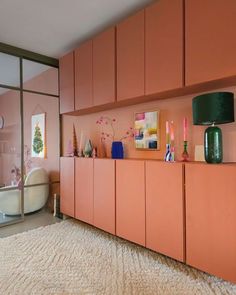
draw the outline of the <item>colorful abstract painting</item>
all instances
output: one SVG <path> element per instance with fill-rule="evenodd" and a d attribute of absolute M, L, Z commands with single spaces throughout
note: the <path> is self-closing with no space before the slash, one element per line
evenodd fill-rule
<path fill-rule="evenodd" d="M 159 133 L 159 111 L 152 111 L 148 112 L 144 112 L 136 113 L 135 116 L 135 147 L 138 149 L 159 150 L 160 146 Z"/>
<path fill-rule="evenodd" d="M 32 138 L 31 143 L 31 153 L 32 157 L 46 158 L 45 157 L 45 113 L 40 114 L 32 115 L 32 120 L 31 124 L 32 128 L 31 134 Z"/>

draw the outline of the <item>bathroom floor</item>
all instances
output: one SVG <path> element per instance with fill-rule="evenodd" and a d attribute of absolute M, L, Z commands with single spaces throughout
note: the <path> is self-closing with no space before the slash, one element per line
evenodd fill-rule
<path fill-rule="evenodd" d="M 35 213 L 28 215 L 25 216 L 25 220 L 22 222 L 15 224 L 0 227 L 0 238 L 6 237 L 12 235 L 26 231 L 42 226 L 44 226 L 48 225 L 62 221 L 63 220 L 56 217 L 53 217 L 53 214 L 45 209 L 43 209 Z M 9 221 L 5 219 L 7 218 L 12 221 L 12 217 L 8 217 L 6 215 L 4 220 L 4 222 Z M 4 217 L 0 215 L 0 224 L 3 220 L 1 218 L 4 218 Z M 13 217 L 17 219 L 19 218 L 17 217 Z"/>

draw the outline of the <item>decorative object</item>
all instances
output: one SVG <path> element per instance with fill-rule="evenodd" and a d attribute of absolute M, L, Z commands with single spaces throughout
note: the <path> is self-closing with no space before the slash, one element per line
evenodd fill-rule
<path fill-rule="evenodd" d="M 79 157 L 83 157 L 83 150 L 84 136 L 83 131 L 81 131 L 80 138 L 79 146 L 78 155 Z"/>
<path fill-rule="evenodd" d="M 45 113 L 41 113 L 41 114 L 32 115 L 32 121 L 31 119 L 32 124 L 32 128 L 31 135 L 32 136 L 31 153 L 32 157 L 46 158 L 45 157 Z"/>
<path fill-rule="evenodd" d="M 86 144 L 85 145 L 84 151 L 83 153 L 85 157 L 91 157 L 92 155 L 92 153 L 93 149 L 92 144 L 90 140 L 87 140 Z"/>
<path fill-rule="evenodd" d="M 170 134 L 170 130 L 169 121 L 166 121 L 166 150 L 164 160 L 167 162 L 171 162 L 172 160 L 171 149 Z"/>
<path fill-rule="evenodd" d="M 223 124 L 227 123 L 234 122 L 234 94 L 230 92 L 216 92 L 214 93 L 209 93 L 197 96 L 198 97 L 193 98 L 192 104 L 193 114 L 193 121 L 194 125 L 212 125 L 205 130 L 204 139 L 204 151 L 205 159 L 207 163 L 221 163 L 223 158 L 222 137 L 222 133 L 220 128 L 214 125 L 217 124 Z"/>
<path fill-rule="evenodd" d="M 204 154 L 204 145 L 195 145 L 195 155 L 194 160 L 197 161 L 203 161 L 203 162 L 205 161 Z"/>
<path fill-rule="evenodd" d="M 0 129 L 3 129 L 4 127 L 4 117 L 2 116 L 0 116 Z"/>
<path fill-rule="evenodd" d="M 97 152 L 95 146 L 92 151 L 92 158 L 96 158 L 97 156 Z"/>
<path fill-rule="evenodd" d="M 189 160 L 188 148 L 187 133 L 187 126 L 188 126 L 187 122 L 187 118 L 185 117 L 183 120 L 183 141 L 184 149 L 182 155 L 182 161 L 186 162 L 187 161 Z"/>
<path fill-rule="evenodd" d="M 75 129 L 74 123 L 73 125 L 73 156 L 77 156 L 78 155 L 77 148 L 77 139 Z"/>
<path fill-rule="evenodd" d="M 174 125 L 173 121 L 171 121 L 170 126 L 170 132 L 171 148 L 171 161 L 174 162 L 175 160 L 175 153 L 174 138 Z"/>
<path fill-rule="evenodd" d="M 158 150 L 160 149 L 159 128 L 159 111 L 151 111 L 147 112 L 135 113 L 135 145 L 136 149 Z"/>
<path fill-rule="evenodd" d="M 123 145 L 122 141 L 113 141 L 112 144 L 112 159 L 123 159 L 124 157 L 124 152 Z"/>
<path fill-rule="evenodd" d="M 107 157 L 106 152 L 106 150 L 104 142 L 102 138 L 100 138 L 100 141 L 97 152 L 97 156 L 100 158 L 105 158 Z"/>
<path fill-rule="evenodd" d="M 67 150 L 67 156 L 72 157 L 74 156 L 74 154 L 72 142 L 71 140 L 68 141 Z"/>
<path fill-rule="evenodd" d="M 95 123 L 102 126 L 101 137 L 101 149 L 103 149 L 103 154 L 104 152 L 104 145 L 105 141 L 109 140 L 112 142 L 111 153 L 112 159 L 114 155 L 114 157 L 123 158 L 124 156 L 123 141 L 130 138 L 134 138 L 134 129 L 131 127 L 127 130 L 123 136 L 118 139 L 116 139 L 115 129 L 113 124 L 118 121 L 114 118 L 112 119 L 109 117 L 105 116 L 101 116 Z M 107 126 L 106 130 L 104 130 L 104 126 Z M 111 130 L 107 131 L 108 127 Z M 114 144 L 113 146 L 113 142 L 115 142 Z"/>

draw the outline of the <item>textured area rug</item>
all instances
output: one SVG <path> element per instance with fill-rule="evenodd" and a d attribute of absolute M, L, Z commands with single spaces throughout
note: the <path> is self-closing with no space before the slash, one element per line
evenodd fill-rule
<path fill-rule="evenodd" d="M 236 294 L 236 286 L 201 272 L 168 258 L 105 233 L 99 230 L 74 220 L 68 220 L 63 222 L 41 228 L 6 238 L 0 239 L 0 294 L 15 294 L 19 295 L 30 294 L 45 295 L 49 294 L 64 295 L 71 294 L 75 295 L 84 294 L 131 295 L 168 294 L 188 295 L 197 294 L 209 295 L 214 294 Z"/>

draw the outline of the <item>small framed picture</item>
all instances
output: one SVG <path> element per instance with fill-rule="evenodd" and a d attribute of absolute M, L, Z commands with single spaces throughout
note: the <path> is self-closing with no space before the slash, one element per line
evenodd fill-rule
<path fill-rule="evenodd" d="M 159 150 L 160 148 L 160 136 L 159 115 L 160 111 L 149 111 L 145 112 L 140 112 L 135 114 L 135 137 L 134 135 L 136 149 L 155 150 Z"/>

